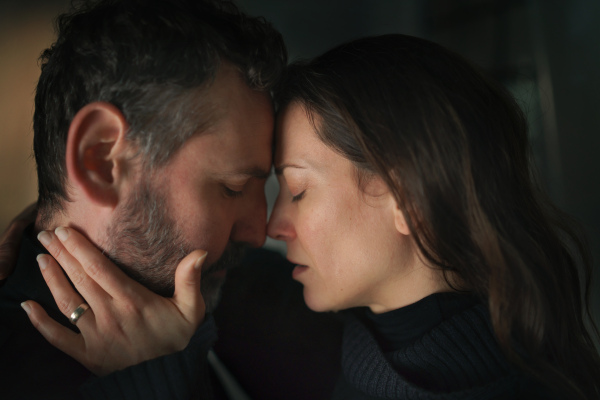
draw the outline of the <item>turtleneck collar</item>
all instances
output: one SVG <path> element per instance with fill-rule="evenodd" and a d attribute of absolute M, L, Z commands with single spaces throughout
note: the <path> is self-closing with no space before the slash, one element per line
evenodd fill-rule
<path fill-rule="evenodd" d="M 413 342 L 450 317 L 478 304 L 478 299 L 473 295 L 455 292 L 445 292 L 432 294 L 414 303 L 398 309 L 380 314 L 376 314 L 366 308 L 364 322 L 372 332 L 384 352 L 398 350 Z"/>
<path fill-rule="evenodd" d="M 487 309 L 483 304 L 477 304 L 469 308 L 459 311 L 400 349 L 387 352 L 383 351 L 371 331 L 364 325 L 364 316 L 358 319 L 355 312 L 347 312 L 342 314 L 345 319 L 342 356 L 343 383 L 339 388 L 353 388 L 363 395 L 351 398 L 387 399 L 478 399 L 485 394 L 507 395 L 515 386 L 517 375 L 506 359 L 495 338 Z M 459 300 L 458 308 L 442 306 L 441 315 L 461 308 L 465 305 Z M 422 305 L 418 305 L 410 309 L 418 309 Z M 445 296 L 436 296 L 441 300 Z M 429 298 L 425 303 L 433 301 Z"/>

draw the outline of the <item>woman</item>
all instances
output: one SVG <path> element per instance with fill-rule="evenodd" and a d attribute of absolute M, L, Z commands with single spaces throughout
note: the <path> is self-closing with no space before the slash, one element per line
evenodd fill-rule
<path fill-rule="evenodd" d="M 585 323 L 591 266 L 581 240 L 559 211 L 552 207 L 538 190 L 531 176 L 526 119 L 510 95 L 458 56 L 433 43 L 401 34 L 362 39 L 338 47 L 310 62 L 293 65 L 280 91 L 275 166 L 281 188 L 268 228 L 269 235 L 288 244 L 288 259 L 296 264 L 292 277 L 303 284 L 305 301 L 315 311 L 344 310 L 343 375 L 337 385 L 333 398 L 473 398 L 597 398 L 600 394 L 600 361 Z"/>
<path fill-rule="evenodd" d="M 358 392 L 388 398 L 427 398 L 459 392 L 458 398 L 525 397 L 548 396 L 552 389 L 565 398 L 596 398 L 599 394 L 599 358 L 581 317 L 588 305 L 582 304 L 576 260 L 583 256 L 586 299 L 590 267 L 580 240 L 537 189 L 530 174 L 526 119 L 513 99 L 503 88 L 486 78 L 460 57 L 431 42 L 407 36 L 393 35 L 358 40 L 338 47 L 308 63 L 291 66 L 281 97 L 275 164 L 281 190 L 267 230 L 270 236 L 288 242 L 288 259 L 299 264 L 292 274 L 303 284 L 306 304 L 315 311 L 338 310 L 366 305 L 367 313 L 355 312 L 347 317 L 342 363 L 345 376 L 336 389 L 340 398 L 354 398 Z M 579 247 L 575 253 L 560 240 L 564 237 Z"/>

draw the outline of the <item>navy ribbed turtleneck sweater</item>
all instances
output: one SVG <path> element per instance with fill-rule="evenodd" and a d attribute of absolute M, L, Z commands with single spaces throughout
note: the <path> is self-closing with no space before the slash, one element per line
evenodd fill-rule
<path fill-rule="evenodd" d="M 437 293 L 406 307 L 378 315 L 363 309 L 356 309 L 344 313 L 345 326 L 344 330 L 342 362 L 342 374 L 334 393 L 334 399 L 500 399 L 550 398 L 545 390 L 526 377 L 507 362 L 495 338 L 487 309 L 472 296 L 455 293 Z"/>

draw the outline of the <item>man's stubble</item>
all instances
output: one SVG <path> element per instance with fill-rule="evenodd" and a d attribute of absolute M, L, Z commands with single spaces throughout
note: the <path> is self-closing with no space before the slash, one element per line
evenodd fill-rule
<path fill-rule="evenodd" d="M 169 214 L 169 207 L 166 194 L 155 188 L 147 179 L 143 179 L 126 202 L 117 212 L 116 220 L 108 229 L 108 243 L 105 247 L 107 256 L 128 275 L 157 294 L 168 297 L 173 296 L 175 272 L 178 262 L 195 249 L 183 236 L 175 221 Z M 202 273 L 201 291 L 206 305 L 206 312 L 212 312 L 218 303 L 225 276 L 215 276 L 215 272 L 239 265 L 246 245 L 230 242 L 221 257 L 208 267 L 204 266 Z"/>

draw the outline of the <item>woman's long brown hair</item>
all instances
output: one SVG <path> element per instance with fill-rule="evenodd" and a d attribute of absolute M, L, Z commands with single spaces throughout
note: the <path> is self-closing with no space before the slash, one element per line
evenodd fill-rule
<path fill-rule="evenodd" d="M 279 106 L 284 107 L 291 102 L 299 102 L 305 107 L 321 140 L 355 163 L 357 170 L 379 174 L 387 183 L 405 216 L 422 255 L 432 267 L 442 269 L 455 289 L 474 293 L 488 304 L 494 331 L 509 360 L 539 381 L 569 398 L 600 399 L 600 359 L 593 339 L 599 336 L 589 310 L 589 291 L 592 267 L 587 245 L 576 224 L 550 203 L 539 188 L 532 171 L 526 119 L 511 95 L 500 85 L 488 78 L 461 57 L 432 42 L 404 35 L 386 35 L 358 40 L 337 47 L 311 61 L 292 65 L 280 91 Z"/>

